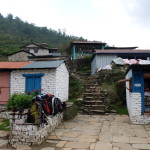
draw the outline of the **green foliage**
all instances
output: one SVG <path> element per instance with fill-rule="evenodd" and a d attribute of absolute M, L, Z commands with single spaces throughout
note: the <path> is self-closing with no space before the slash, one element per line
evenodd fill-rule
<path fill-rule="evenodd" d="M 108 94 L 108 98 L 110 99 L 111 107 L 111 109 L 114 109 L 118 112 L 116 113 L 123 114 L 127 114 L 126 101 L 126 92 L 125 83 L 118 84 L 118 80 L 126 78 L 125 77 L 126 68 L 125 67 L 113 65 L 112 70 L 104 71 L 101 72 L 104 74 L 105 74 L 105 76 L 103 80 L 102 81 L 101 87 L 106 90 L 107 90 Z"/>
<path fill-rule="evenodd" d="M 68 102 L 74 102 L 72 103 L 76 104 L 77 107 L 76 108 L 77 110 L 81 110 L 81 108 L 83 105 L 83 101 L 82 101 L 75 99 L 69 99 Z"/>
<path fill-rule="evenodd" d="M 10 130 L 9 126 L 10 124 L 9 119 L 4 119 L 2 123 L 1 125 L 0 123 L 0 130 Z"/>
<path fill-rule="evenodd" d="M 8 109 L 13 109 L 16 108 L 14 109 L 25 108 L 23 109 L 29 108 L 31 104 L 31 99 L 35 96 L 31 94 L 21 93 L 17 93 L 13 94 L 10 98 L 10 99 L 8 103 Z"/>
<path fill-rule="evenodd" d="M 49 44 L 49 48 L 57 47 L 65 53 L 66 51 L 69 52 L 68 48 L 71 42 L 75 40 L 83 40 L 83 38 L 82 37 L 70 36 L 65 34 L 65 30 L 60 30 L 56 31 L 52 29 L 48 29 L 47 27 L 38 27 L 33 24 L 30 24 L 27 22 L 22 21 L 20 18 L 16 17 L 14 18 L 12 14 L 8 14 L 7 18 L 3 17 L 0 13 L 0 54 L 4 55 L 8 55 L 9 54 L 20 50 L 20 47 L 30 43 L 47 43 Z"/>
<path fill-rule="evenodd" d="M 7 104 L 8 109 L 12 109 L 14 108 L 16 109 L 23 108 L 25 109 L 30 107 L 31 106 L 31 102 L 32 98 L 36 96 L 37 95 L 39 95 L 42 90 L 43 89 L 38 89 L 40 90 L 33 90 L 33 92 L 21 93 L 15 93 L 12 95 L 11 96 L 9 100 L 8 105 Z"/>
<path fill-rule="evenodd" d="M 83 84 L 76 78 L 70 75 L 69 80 L 69 99 L 76 99 L 83 93 L 84 89 Z"/>
<path fill-rule="evenodd" d="M 80 72 L 87 73 L 91 73 L 91 64 L 92 56 L 85 56 L 84 59 L 78 61 L 77 59 L 78 63 L 77 61 L 79 67 L 78 68 L 79 73 Z"/>
<path fill-rule="evenodd" d="M 72 119 L 73 118 L 77 115 L 77 107 L 74 103 L 72 106 L 73 107 L 71 107 L 68 109 L 64 111 L 63 116 L 63 120 L 67 121 L 68 120 Z"/>
<path fill-rule="evenodd" d="M 114 103 L 116 104 L 111 104 L 111 108 L 116 110 L 118 114 L 128 114 L 128 111 L 126 106 L 121 103 L 123 102 L 120 101 L 118 102 Z"/>

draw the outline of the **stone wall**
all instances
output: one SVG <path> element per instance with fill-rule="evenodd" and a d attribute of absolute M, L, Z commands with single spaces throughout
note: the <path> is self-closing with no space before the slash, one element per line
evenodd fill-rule
<path fill-rule="evenodd" d="M 150 124 L 150 115 L 143 115 L 142 112 L 142 106 L 141 93 L 131 93 L 130 102 L 130 106 L 131 104 L 130 108 L 131 110 L 129 112 L 130 121 L 135 124 Z"/>
<path fill-rule="evenodd" d="M 0 112 L 0 120 L 2 118 L 6 119 L 10 119 L 10 112 L 8 111 L 4 111 Z"/>
<path fill-rule="evenodd" d="M 11 78 L 10 93 L 12 94 L 17 92 L 24 93 L 25 91 L 25 77 L 22 76 L 22 74 L 29 74 L 40 73 L 44 73 L 44 76 L 42 78 L 41 88 L 43 89 L 43 94 L 46 93 L 50 93 L 55 94 L 55 88 L 56 90 L 55 83 L 55 79 L 56 73 L 55 69 L 30 69 L 28 70 L 15 70 L 11 72 Z"/>
<path fill-rule="evenodd" d="M 8 61 L 16 62 L 19 61 L 28 61 L 28 56 L 32 56 L 32 54 L 22 51 L 21 52 L 13 54 L 13 55 L 8 56 Z"/>
<path fill-rule="evenodd" d="M 131 102 L 132 114 L 130 115 L 130 119 L 132 123 L 137 124 L 150 124 L 150 116 L 148 115 L 142 115 L 142 104 L 141 93 L 132 93 L 131 96 Z"/>
<path fill-rule="evenodd" d="M 17 145 L 39 145 L 43 142 L 45 141 L 45 140 L 48 136 L 61 122 L 63 118 L 63 113 L 60 113 L 52 117 L 48 117 L 47 125 L 43 124 L 44 125 L 38 125 L 31 123 L 25 123 L 27 118 L 27 116 L 26 114 L 22 115 L 21 119 L 18 115 L 13 115 L 12 113 L 10 121 L 11 123 L 11 133 L 9 139 L 10 137 L 10 143 L 14 148 Z"/>
<path fill-rule="evenodd" d="M 59 98 L 63 101 L 64 101 L 68 100 L 69 86 L 69 74 L 67 69 L 64 63 L 63 64 L 59 66 L 56 70 L 56 90 L 58 93 L 58 95 L 55 95 Z"/>

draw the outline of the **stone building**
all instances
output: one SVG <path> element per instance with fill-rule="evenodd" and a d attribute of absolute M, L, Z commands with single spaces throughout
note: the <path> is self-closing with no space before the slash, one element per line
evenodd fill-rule
<path fill-rule="evenodd" d="M 51 57 L 57 57 L 57 58 L 61 56 L 61 54 L 58 48 L 53 48 L 49 49 L 48 46 L 48 44 L 46 43 L 40 43 L 42 44 L 36 43 L 32 43 L 27 45 L 26 45 L 20 48 L 21 50 L 17 52 L 13 53 L 12 54 L 8 56 L 8 61 L 16 62 L 17 61 L 28 61 L 30 56 L 31 57 L 33 58 L 36 57 L 46 57 L 44 56 Z"/>
<path fill-rule="evenodd" d="M 8 56 L 8 61 L 15 62 L 24 61 L 28 61 L 28 56 L 35 56 L 35 55 L 31 53 L 24 50 L 23 50 L 16 52 Z"/>
<path fill-rule="evenodd" d="M 68 98 L 69 79 L 69 75 L 67 67 L 64 60 L 59 60 L 55 61 L 46 61 L 26 62 L 0 62 L 0 71 L 1 69 L 0 76 L 0 90 L 1 88 L 0 97 L 0 104 L 7 104 L 10 94 L 11 96 L 14 92 L 15 93 L 33 92 L 33 90 L 38 90 L 43 94 L 49 93 L 54 95 L 59 98 L 63 101 L 66 101 Z"/>
<path fill-rule="evenodd" d="M 137 65 L 131 65 L 129 70 L 126 76 L 126 96 L 127 106 L 129 114 L 130 119 L 132 123 L 139 124 L 150 124 L 150 61 L 149 64 Z"/>

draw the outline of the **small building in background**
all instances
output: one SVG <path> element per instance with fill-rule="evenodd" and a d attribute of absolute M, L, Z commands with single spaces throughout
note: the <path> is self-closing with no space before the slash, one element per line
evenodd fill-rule
<path fill-rule="evenodd" d="M 131 122 L 135 124 L 150 124 L 150 60 L 148 65 L 148 62 L 147 64 L 131 65 L 127 73 L 126 78 L 127 82 L 126 83 L 126 98 L 128 111 Z"/>
<path fill-rule="evenodd" d="M 42 56 L 46 56 L 47 58 L 52 56 L 55 57 L 61 57 L 61 54 L 58 48 L 53 48 L 49 49 L 48 46 L 48 44 L 46 43 L 40 43 L 42 44 L 36 43 L 33 43 L 26 45 L 20 48 L 21 50 L 17 52 L 13 53 L 8 56 L 8 61 L 16 62 L 19 61 L 26 61 L 30 60 L 27 58 L 31 57 L 35 59 L 35 58 L 39 56 L 41 58 Z"/>
<path fill-rule="evenodd" d="M 13 62 L 26 61 L 28 61 L 28 57 L 31 56 L 36 56 L 32 53 L 28 52 L 24 50 L 23 50 L 16 52 L 9 55 L 8 57 L 8 61 Z"/>
<path fill-rule="evenodd" d="M 108 65 L 110 65 L 113 59 L 120 57 L 124 59 L 140 59 L 149 60 L 150 58 L 150 50 L 136 50 L 132 49 L 135 47 L 131 47 L 131 49 L 124 48 L 120 49 L 111 49 L 99 50 L 95 50 L 91 64 L 91 75 L 95 74 L 96 71 L 100 68 L 102 68 Z"/>
<path fill-rule="evenodd" d="M 104 48 L 106 44 L 106 43 L 94 41 L 74 41 L 72 42 L 71 43 L 71 54 L 72 60 L 80 59 L 85 57 L 86 56 L 92 55 L 93 54 L 95 49 L 104 49 Z"/>
<path fill-rule="evenodd" d="M 63 101 L 65 101 L 68 99 L 69 81 L 69 74 L 67 66 L 64 60 L 57 60 L 55 61 L 45 61 L 25 62 L 0 62 L 0 71 L 1 69 L 0 76 L 0 104 L 7 104 L 9 97 L 14 93 L 34 92 L 32 91 L 34 90 L 40 90 L 41 94 L 45 94 L 49 93 L 54 95 L 59 98 Z"/>
<path fill-rule="evenodd" d="M 48 44 L 46 43 L 40 43 L 42 44 L 36 43 L 32 43 L 21 47 L 20 49 L 33 54 L 37 56 L 38 55 L 49 55 L 49 53 Z"/>

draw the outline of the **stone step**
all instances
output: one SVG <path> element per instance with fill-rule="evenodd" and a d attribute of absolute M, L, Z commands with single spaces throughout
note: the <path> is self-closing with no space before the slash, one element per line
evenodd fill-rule
<path fill-rule="evenodd" d="M 85 95 L 84 100 L 86 99 L 95 99 L 94 95 L 92 98 L 92 96 L 90 97 Z M 105 99 L 105 97 L 97 97 L 97 99 Z M 93 100 L 93 101 L 94 101 L 95 100 Z"/>
<path fill-rule="evenodd" d="M 95 110 L 83 109 L 84 112 L 89 113 L 95 113 L 98 114 L 96 113 L 104 114 L 106 112 L 103 110 Z"/>
<path fill-rule="evenodd" d="M 84 91 L 89 92 L 93 92 L 91 93 L 96 92 L 100 92 L 100 89 L 87 89 Z"/>
<path fill-rule="evenodd" d="M 100 92 L 95 93 L 91 92 L 92 93 L 85 93 L 85 95 L 100 95 Z"/>
<path fill-rule="evenodd" d="M 90 100 L 92 101 L 82 101 L 85 103 L 103 103 L 103 101 L 94 100 L 96 101 Z"/>
<path fill-rule="evenodd" d="M 105 105 L 83 105 L 86 107 L 105 107 Z"/>

